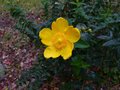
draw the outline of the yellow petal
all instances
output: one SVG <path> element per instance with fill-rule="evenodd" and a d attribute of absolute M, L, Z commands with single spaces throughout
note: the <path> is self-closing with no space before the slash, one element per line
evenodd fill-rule
<path fill-rule="evenodd" d="M 75 43 L 73 42 L 77 42 L 80 38 L 80 31 L 76 28 L 71 27 L 73 26 L 69 26 L 66 31 L 65 33 L 66 37 L 69 41 Z"/>
<path fill-rule="evenodd" d="M 52 30 L 55 32 L 64 32 L 65 30 L 68 26 L 68 21 L 65 19 L 61 17 L 59 18 L 55 21 L 52 23 Z"/>
<path fill-rule="evenodd" d="M 42 39 L 41 41 L 44 45 L 48 46 L 52 45 L 52 42 L 50 40 L 46 39 Z"/>
<path fill-rule="evenodd" d="M 74 44 L 68 41 L 66 47 L 62 49 L 64 50 L 61 50 L 61 56 L 62 56 L 64 60 L 66 60 L 72 56 L 72 51 L 74 47 Z"/>
<path fill-rule="evenodd" d="M 57 32 L 59 32 L 59 28 L 55 20 L 53 23 L 52 21 L 52 31 L 56 33 Z"/>
<path fill-rule="evenodd" d="M 41 38 L 41 42 L 46 45 L 51 45 L 52 33 L 52 31 L 48 28 L 43 28 L 39 33 L 39 37 Z"/>
<path fill-rule="evenodd" d="M 54 47 L 50 46 L 52 47 L 47 47 L 44 52 L 44 57 L 48 59 L 48 58 L 53 57 L 51 58 L 56 58 L 60 56 L 59 50 L 58 52 Z"/>

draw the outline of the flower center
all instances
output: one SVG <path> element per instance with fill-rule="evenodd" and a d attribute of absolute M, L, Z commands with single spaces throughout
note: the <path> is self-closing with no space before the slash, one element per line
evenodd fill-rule
<path fill-rule="evenodd" d="M 64 34 L 62 33 L 57 33 L 53 36 L 52 43 L 53 41 L 53 46 L 57 49 L 61 49 L 65 47 L 67 42 L 67 41 Z"/>

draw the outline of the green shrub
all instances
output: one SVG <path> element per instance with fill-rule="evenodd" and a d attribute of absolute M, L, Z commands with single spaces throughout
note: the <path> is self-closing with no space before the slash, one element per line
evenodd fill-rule
<path fill-rule="evenodd" d="M 45 59 L 43 56 L 39 56 L 38 60 L 38 64 L 33 66 L 29 71 L 25 71 L 21 77 L 18 81 L 19 85 L 26 83 L 26 81 L 31 80 L 31 78 L 35 78 L 34 84 L 32 81 L 27 87 L 31 90 L 38 90 L 42 84 L 47 81 L 48 82 L 50 82 L 54 76 L 60 77 L 61 83 L 63 82 L 66 84 L 60 84 L 60 86 L 61 90 L 77 90 L 81 88 L 85 89 L 86 90 L 94 90 L 95 86 L 97 88 L 101 88 L 103 85 L 107 88 L 115 84 L 116 84 L 120 83 L 120 72 L 119 74 L 120 66 L 120 14 L 118 8 L 119 8 L 119 4 L 114 5 L 113 2 L 109 2 L 102 0 L 66 0 L 62 1 L 50 0 L 46 0 L 45 2 L 43 1 L 45 13 L 45 17 L 46 21 L 45 23 L 39 25 L 35 24 L 32 22 L 27 20 L 22 12 L 17 6 L 10 8 L 11 12 L 11 15 L 18 21 L 17 25 L 21 27 L 17 28 L 23 33 L 27 35 L 32 41 L 36 41 L 38 46 L 41 45 L 39 41 L 38 32 L 44 27 L 50 27 L 51 22 L 56 18 L 62 16 L 60 17 L 64 17 L 68 19 L 70 23 L 81 30 L 81 37 L 80 41 L 75 44 L 75 49 L 72 56 L 69 60 L 65 61 L 62 60 L 62 58 L 55 59 L 51 59 L 47 61 Z"/>

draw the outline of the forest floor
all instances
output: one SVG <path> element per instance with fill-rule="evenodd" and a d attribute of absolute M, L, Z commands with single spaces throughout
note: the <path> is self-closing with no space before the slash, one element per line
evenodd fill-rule
<path fill-rule="evenodd" d="M 35 45 L 30 41 L 28 37 L 20 33 L 15 28 L 15 22 L 11 17 L 9 13 L 5 12 L 1 12 L 0 19 L 0 90 L 8 90 L 8 87 L 11 90 L 16 90 L 15 88 L 17 87 L 16 82 L 17 80 L 20 76 L 21 72 L 32 67 L 33 64 L 37 62 L 36 61 L 37 56 L 40 52 L 40 50 L 35 48 Z M 39 20 L 39 18 L 36 18 L 35 14 L 33 13 L 28 13 L 28 15 L 27 17 L 32 20 Z"/>
<path fill-rule="evenodd" d="M 41 52 L 42 51 L 37 48 L 35 48 L 35 45 L 30 41 L 28 37 L 22 34 L 17 30 L 15 28 L 15 20 L 11 18 L 10 14 L 7 12 L 0 12 L 0 90 L 26 90 L 25 87 L 27 86 L 18 87 L 16 84 L 16 82 L 20 76 L 23 71 L 27 70 L 32 67 L 33 64 L 37 63 L 36 58 L 37 60 L 37 55 L 41 53 Z M 27 14 L 27 18 L 31 20 L 33 20 L 38 23 L 43 20 L 41 20 L 39 14 L 35 14 L 34 12 L 31 12 Z M 120 90 L 120 85 L 116 85 L 109 89 L 112 90 Z M 40 90 L 49 90 L 45 88 Z M 57 87 L 55 90 L 59 90 Z"/>

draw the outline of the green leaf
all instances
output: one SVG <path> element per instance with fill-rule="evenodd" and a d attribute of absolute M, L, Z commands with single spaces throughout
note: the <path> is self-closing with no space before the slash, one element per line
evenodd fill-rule
<path fill-rule="evenodd" d="M 5 69 L 1 63 L 0 64 L 0 78 L 2 78 L 5 74 Z"/>
<path fill-rule="evenodd" d="M 72 60 L 71 65 L 76 67 L 80 69 L 81 68 L 88 68 L 90 65 L 83 61 L 80 57 L 81 56 L 76 55 L 78 56 L 73 57 Z"/>
<path fill-rule="evenodd" d="M 62 86 L 61 84 L 60 90 L 73 90 L 73 84 L 71 82 L 68 82 L 64 83 Z"/>
<path fill-rule="evenodd" d="M 118 39 L 113 39 L 108 41 L 103 44 L 103 46 L 116 46 L 120 45 L 120 38 L 116 38 Z"/>
<path fill-rule="evenodd" d="M 75 48 L 88 48 L 90 45 L 86 42 L 81 39 L 75 44 Z"/>
<path fill-rule="evenodd" d="M 73 69 L 73 73 L 75 76 L 80 78 L 80 75 L 81 69 L 87 69 L 90 65 L 83 61 L 79 55 L 76 55 L 76 56 L 72 58 L 72 60 L 70 64 L 72 64 L 70 65 L 74 67 L 72 67 Z"/>

